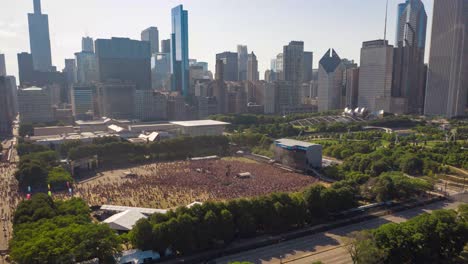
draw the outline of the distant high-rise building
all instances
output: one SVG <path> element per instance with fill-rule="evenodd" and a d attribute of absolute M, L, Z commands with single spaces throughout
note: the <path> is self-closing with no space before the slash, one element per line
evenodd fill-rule
<path fill-rule="evenodd" d="M 427 80 L 425 107 L 424 115 L 453 117 L 466 115 L 465 109 L 467 105 L 468 87 L 468 0 L 453 0 L 449 1 L 439 0 L 434 0 L 433 20 L 431 42 L 431 47 Z"/>
<path fill-rule="evenodd" d="M 238 54 L 233 52 L 225 52 L 217 54 L 216 55 L 216 61 L 220 60 L 224 63 L 223 70 L 224 81 L 238 81 Z"/>
<path fill-rule="evenodd" d="M 247 74 L 248 76 L 248 59 L 249 57 L 248 50 L 247 46 L 243 45 L 239 45 L 237 46 L 238 64 L 238 79 L 239 81 L 243 81 L 248 79 Z"/>
<path fill-rule="evenodd" d="M 94 116 L 95 110 L 94 108 L 95 104 L 95 100 L 94 96 L 95 92 L 95 86 L 72 86 L 71 96 L 72 108 L 73 114 L 77 120 L 83 120 L 90 119 Z"/>
<path fill-rule="evenodd" d="M 274 72 L 278 71 L 277 70 L 277 62 L 276 57 L 275 59 L 271 59 L 270 64 L 270 70 Z"/>
<path fill-rule="evenodd" d="M 304 52 L 303 57 L 303 68 L 302 81 L 305 82 L 309 82 L 312 80 L 313 56 L 313 52 Z"/>
<path fill-rule="evenodd" d="M 35 70 L 44 72 L 53 70 L 52 69 L 51 48 L 50 41 L 48 19 L 47 15 L 41 13 L 41 4 L 40 0 L 34 0 L 34 13 L 29 13 L 28 17 L 30 44 L 31 53 L 33 58 L 33 65 Z"/>
<path fill-rule="evenodd" d="M 354 68 L 346 69 L 346 99 L 345 103 L 347 108 L 348 107 L 354 109 L 358 106 L 358 102 L 359 82 L 359 69 L 360 68 L 356 67 Z"/>
<path fill-rule="evenodd" d="M 343 83 L 343 76 L 344 66 L 341 59 L 335 51 L 334 49 L 329 49 L 321 59 L 319 63 L 317 100 L 318 100 L 318 112 L 340 109 L 341 107 Z"/>
<path fill-rule="evenodd" d="M 157 27 L 150 27 L 141 32 L 141 40 L 150 42 L 150 46 L 151 54 L 158 53 L 159 53 L 159 32 Z"/>
<path fill-rule="evenodd" d="M 94 54 L 94 43 L 93 38 L 89 37 L 83 37 L 82 40 L 82 52 L 93 52 Z"/>
<path fill-rule="evenodd" d="M 0 76 L 6 76 L 6 69 L 5 56 L 4 54 L 0 54 Z"/>
<path fill-rule="evenodd" d="M 0 135 L 3 136 L 12 134 L 12 123 L 15 118 L 16 114 L 16 81 L 14 77 L 10 76 L 0 76 Z"/>
<path fill-rule="evenodd" d="M 276 58 L 276 67 L 277 79 L 280 80 L 284 80 L 283 65 L 284 64 L 283 53 L 279 53 Z"/>
<path fill-rule="evenodd" d="M 134 104 L 135 110 L 135 118 L 144 121 L 167 120 L 167 98 L 164 94 L 150 90 L 135 90 L 135 100 Z"/>
<path fill-rule="evenodd" d="M 403 112 L 422 114 L 424 103 L 424 89 L 425 75 L 424 60 L 426 36 L 427 16 L 424 8 L 424 4 L 419 0 L 406 0 L 405 3 L 399 4 L 398 9 L 397 25 L 396 40 L 394 52 L 394 66 L 392 96 L 403 98 L 407 101 L 408 109 L 404 109 Z"/>
<path fill-rule="evenodd" d="M 376 111 L 383 110 L 387 112 L 393 112 L 394 108 L 391 106 L 392 102 L 391 94 L 392 90 L 393 55 L 393 46 L 388 44 L 388 41 L 384 40 L 376 40 L 364 42 L 361 51 L 359 76 L 358 107 L 365 107 L 371 111 Z"/>
<path fill-rule="evenodd" d="M 65 74 L 66 79 L 68 84 L 73 84 L 77 82 L 77 71 L 76 60 L 74 59 L 65 59 L 65 67 L 63 71 Z"/>
<path fill-rule="evenodd" d="M 188 27 L 188 12 L 183 9 L 183 5 L 180 5 L 172 9 L 172 24 L 171 49 L 172 83 L 171 81 L 172 91 L 178 91 L 184 96 L 188 96 L 189 88 L 189 50 Z"/>
<path fill-rule="evenodd" d="M 52 103 L 53 100 L 52 89 L 46 88 L 32 87 L 21 89 L 18 90 L 18 95 L 19 115 L 21 123 L 45 123 L 54 121 Z"/>
<path fill-rule="evenodd" d="M 300 41 L 291 41 L 289 44 L 283 47 L 283 64 L 284 80 L 299 84 L 302 80 L 303 66 L 304 42 Z"/>
<path fill-rule="evenodd" d="M 136 87 L 134 84 L 119 82 L 121 81 L 110 81 L 112 82 L 100 83 L 96 85 L 97 93 L 97 103 L 99 111 L 99 115 L 102 117 L 114 118 L 119 119 L 132 119 L 134 116 L 134 100 Z"/>
<path fill-rule="evenodd" d="M 284 111 L 282 108 L 286 107 L 297 106 L 300 102 L 300 96 L 299 92 L 302 81 L 303 66 L 304 44 L 302 41 L 291 41 L 289 44 L 283 47 L 282 60 L 282 67 L 281 80 L 285 80 L 287 82 L 281 83 L 280 88 L 278 94 L 279 97 L 278 102 L 280 102 L 280 111 Z M 287 104 L 282 104 L 282 102 L 287 102 Z M 277 64 L 279 60 L 277 56 Z"/>
<path fill-rule="evenodd" d="M 111 39 L 99 39 L 95 41 L 96 54 L 98 63 L 99 81 L 102 82 L 107 82 L 113 80 L 119 80 L 123 82 L 133 82 L 139 90 L 151 89 L 151 57 L 149 42 L 133 40 L 126 38 L 113 38 Z"/>
<path fill-rule="evenodd" d="M 99 80 L 99 76 L 97 59 L 96 55 L 92 52 L 86 52 L 85 51 L 81 52 L 75 53 L 77 68 L 77 83 L 84 84 L 90 84 Z"/>
<path fill-rule="evenodd" d="M 258 63 L 256 55 L 252 52 L 252 53 L 248 55 L 247 77 L 247 80 L 250 81 L 257 81 L 259 80 Z"/>
<path fill-rule="evenodd" d="M 170 53 L 158 53 L 152 55 L 151 67 L 152 77 L 152 88 L 156 90 L 170 90 L 170 87 L 167 86 L 170 82 L 171 67 L 170 66 Z"/>
<path fill-rule="evenodd" d="M 161 40 L 161 53 L 171 53 L 171 39 L 164 39 L 166 40 Z"/>
<path fill-rule="evenodd" d="M 224 81 L 224 61 L 221 59 L 217 59 L 216 61 L 216 65 L 215 80 L 217 80 Z"/>
<path fill-rule="evenodd" d="M 33 58 L 31 54 L 25 52 L 17 54 L 18 64 L 18 70 L 20 82 L 20 86 L 25 86 L 27 82 L 28 83 L 32 81 L 34 73 Z"/>

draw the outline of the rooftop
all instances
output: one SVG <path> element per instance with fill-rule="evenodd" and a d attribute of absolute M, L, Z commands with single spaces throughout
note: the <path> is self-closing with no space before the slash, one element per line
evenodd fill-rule
<path fill-rule="evenodd" d="M 127 210 L 122 212 L 121 212 L 114 215 L 104 220 L 103 222 L 108 224 L 109 225 L 111 229 L 123 231 L 127 231 L 131 230 L 137 221 L 143 218 L 146 218 L 146 216 L 139 212 L 134 210 Z"/>
<path fill-rule="evenodd" d="M 191 121 L 174 121 L 169 123 L 173 124 L 186 127 L 208 126 L 225 126 L 231 124 L 229 123 L 213 120 L 195 120 Z"/>
<path fill-rule="evenodd" d="M 43 89 L 43 88 L 32 86 L 34 87 L 32 87 L 21 89 L 23 91 L 42 91 Z"/>
<path fill-rule="evenodd" d="M 285 147 L 293 148 L 294 147 L 298 147 L 307 148 L 311 146 L 318 145 L 318 144 L 309 143 L 309 142 L 300 141 L 292 139 L 287 139 L 283 138 L 285 139 L 279 139 L 275 141 L 275 144 L 278 145 Z"/>

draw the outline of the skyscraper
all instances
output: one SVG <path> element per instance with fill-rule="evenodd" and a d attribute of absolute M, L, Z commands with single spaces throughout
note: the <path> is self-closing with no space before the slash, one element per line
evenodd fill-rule
<path fill-rule="evenodd" d="M 172 91 L 179 91 L 184 96 L 188 96 L 189 88 L 189 50 L 188 27 L 188 12 L 183 9 L 183 4 L 172 8 L 172 24 L 171 47 L 172 85 Z"/>
<path fill-rule="evenodd" d="M 94 45 L 93 38 L 89 37 L 83 37 L 82 40 L 82 51 L 85 52 L 93 52 L 94 54 Z"/>
<path fill-rule="evenodd" d="M 313 52 L 304 52 L 303 57 L 303 67 L 302 82 L 310 82 L 312 79 L 312 74 L 313 56 Z"/>
<path fill-rule="evenodd" d="M 159 53 L 159 32 L 157 27 L 150 27 L 141 32 L 141 40 L 150 42 L 150 46 L 151 54 L 158 53 Z"/>
<path fill-rule="evenodd" d="M 33 79 L 34 72 L 33 63 L 33 58 L 31 54 L 29 53 L 24 52 L 22 53 L 17 54 L 18 64 L 18 70 L 20 82 L 20 86 L 24 86 L 28 83 L 30 83 Z"/>
<path fill-rule="evenodd" d="M 16 80 L 11 76 L 0 76 L 0 136 L 7 135 L 11 135 L 12 131 L 12 123 L 16 115 L 15 111 L 16 105 L 16 84 L 15 86 Z"/>
<path fill-rule="evenodd" d="M 424 115 L 441 115 L 447 117 L 461 116 L 466 114 L 465 110 L 467 103 L 468 75 L 468 0 L 434 0 L 433 21 L 431 43 L 427 81 L 425 107 Z"/>
<path fill-rule="evenodd" d="M 80 84 L 90 84 L 99 80 L 98 66 L 96 54 L 92 52 L 83 51 L 81 52 L 75 53 L 77 68 L 77 82 Z"/>
<path fill-rule="evenodd" d="M 248 72 L 247 74 L 248 60 L 249 56 L 247 46 L 243 45 L 238 45 L 237 47 L 238 61 L 238 79 L 239 81 L 243 81 L 249 79 L 247 78 Z"/>
<path fill-rule="evenodd" d="M 96 52 L 98 63 L 99 81 L 104 82 L 112 80 L 119 80 L 123 82 L 131 82 L 136 85 L 136 89 L 140 90 L 151 89 L 151 59 L 150 46 L 148 42 L 128 39 L 129 38 L 114 38 L 110 39 L 96 39 L 95 44 Z"/>
<path fill-rule="evenodd" d="M 224 63 L 222 59 L 216 59 L 216 65 L 215 80 L 224 81 Z"/>
<path fill-rule="evenodd" d="M 304 46 L 304 42 L 300 41 L 291 41 L 289 44 L 283 47 L 283 64 L 284 80 L 293 82 L 298 84 L 302 82 L 303 64 Z"/>
<path fill-rule="evenodd" d="M 171 53 L 171 39 L 164 39 L 166 40 L 161 40 L 161 53 Z"/>
<path fill-rule="evenodd" d="M 341 101 L 343 85 L 343 76 L 344 66 L 340 58 L 334 49 L 329 49 L 324 55 L 321 59 L 319 63 L 318 84 L 318 111 L 326 111 L 340 109 L 341 107 Z"/>
<path fill-rule="evenodd" d="M 392 96 L 404 98 L 407 102 L 408 108 L 403 111 L 405 112 L 422 114 L 424 103 L 424 93 L 425 71 L 424 60 L 426 36 L 427 17 L 423 3 L 419 0 L 406 0 L 406 2 L 398 5 L 398 10 L 396 40 L 394 54 L 394 66 Z"/>
<path fill-rule="evenodd" d="M 277 79 L 280 80 L 284 80 L 283 65 L 284 60 L 283 57 L 283 53 L 279 53 L 276 58 L 276 67 Z"/>
<path fill-rule="evenodd" d="M 5 56 L 4 54 L 0 54 L 0 76 L 6 76 L 6 71 Z"/>
<path fill-rule="evenodd" d="M 361 54 L 359 76 L 358 107 L 365 107 L 371 111 L 376 111 L 383 110 L 387 112 L 392 112 L 391 106 L 392 100 L 391 96 L 392 88 L 393 55 L 393 46 L 389 45 L 387 40 L 376 40 L 364 42 L 361 50 Z"/>
<path fill-rule="evenodd" d="M 223 73 L 224 81 L 238 81 L 238 54 L 234 52 L 224 52 L 222 53 L 216 54 L 216 61 L 220 60 L 224 63 L 223 69 Z"/>
<path fill-rule="evenodd" d="M 259 80 L 258 63 L 256 55 L 252 52 L 252 53 L 248 55 L 247 77 L 247 80 L 250 81 L 257 81 Z"/>
<path fill-rule="evenodd" d="M 28 16 L 29 29 L 30 45 L 31 52 L 33 59 L 33 65 L 35 70 L 44 72 L 52 70 L 52 66 L 51 51 L 48 20 L 48 15 L 41 13 L 41 4 L 40 0 L 34 0 L 34 13 L 29 13 Z"/>

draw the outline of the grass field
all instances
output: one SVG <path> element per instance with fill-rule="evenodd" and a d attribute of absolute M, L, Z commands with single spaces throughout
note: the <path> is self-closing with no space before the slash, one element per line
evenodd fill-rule
<path fill-rule="evenodd" d="M 250 197 L 268 194 L 274 192 L 289 192 L 298 191 L 316 182 L 315 178 L 300 174 L 285 171 L 272 165 L 260 163 L 243 158 L 232 157 L 219 160 L 186 161 L 159 163 L 139 166 L 128 169 L 106 171 L 99 174 L 100 176 L 84 182 L 75 184 L 75 196 L 84 198 L 91 206 L 106 204 L 158 208 L 164 209 L 188 204 L 195 201 L 222 200 L 245 197 Z M 237 173 L 250 172 L 252 176 L 244 179 L 238 178 Z M 126 172 L 130 172 L 134 176 L 128 177 L 124 176 Z"/>

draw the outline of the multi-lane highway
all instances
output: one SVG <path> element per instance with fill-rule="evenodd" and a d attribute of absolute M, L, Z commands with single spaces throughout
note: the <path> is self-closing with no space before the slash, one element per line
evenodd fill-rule
<path fill-rule="evenodd" d="M 321 261 L 324 263 L 331 263 L 335 264 L 346 263 L 352 263 L 345 245 L 345 239 L 346 235 L 354 231 L 376 228 L 383 224 L 393 222 L 398 223 L 403 222 L 422 213 L 440 209 L 455 208 L 461 203 L 444 201 L 400 212 L 374 219 L 330 230 L 326 232 L 318 233 L 313 235 L 268 246 L 217 259 L 215 263 L 228 263 L 234 261 L 248 261 L 254 263 L 281 263 L 310 264 L 316 261 Z"/>

